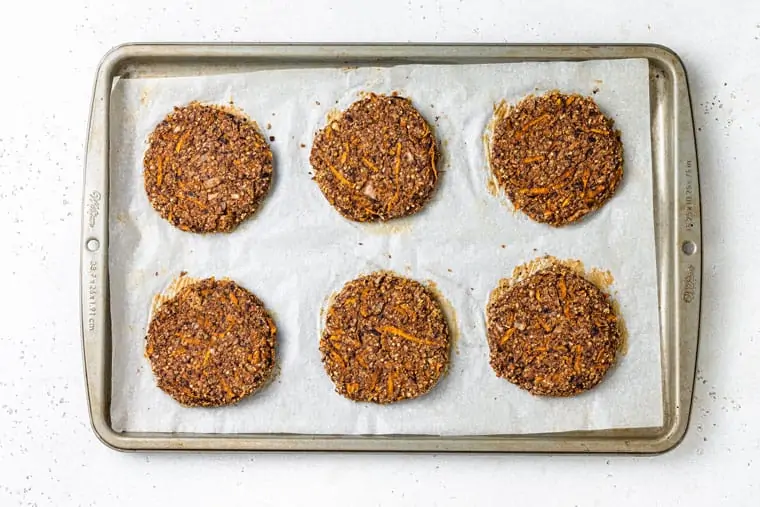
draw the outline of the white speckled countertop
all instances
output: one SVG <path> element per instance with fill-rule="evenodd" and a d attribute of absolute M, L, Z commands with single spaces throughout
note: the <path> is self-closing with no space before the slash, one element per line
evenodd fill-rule
<path fill-rule="evenodd" d="M 0 506 L 27 505 L 355 505 L 360 494 L 366 505 L 658 505 L 755 505 L 760 491 L 760 313 L 754 288 L 760 283 L 760 266 L 753 257 L 760 242 L 757 154 L 760 129 L 760 4 L 756 0 L 672 2 L 513 1 L 391 1 L 364 3 L 353 0 L 157 1 L 25 0 L 0 7 L 0 93 L 0 257 L 6 289 L 0 293 L 3 322 L 0 332 Z M 113 452 L 99 443 L 89 428 L 82 372 L 78 303 L 79 235 L 83 152 L 94 72 L 101 56 L 111 47 L 125 41 L 191 41 L 648 42 L 668 45 L 681 55 L 689 73 L 697 132 L 702 192 L 704 267 L 702 335 L 691 427 L 682 445 L 660 457 L 262 454 L 129 454 Z"/>

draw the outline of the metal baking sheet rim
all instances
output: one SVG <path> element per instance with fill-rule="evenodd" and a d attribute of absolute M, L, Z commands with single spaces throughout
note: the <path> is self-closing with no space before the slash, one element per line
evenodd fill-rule
<path fill-rule="evenodd" d="M 93 432 L 107 446 L 120 450 L 295 451 L 613 453 L 661 453 L 676 447 L 686 434 L 691 408 L 699 334 L 702 267 L 702 248 L 698 167 L 693 121 L 686 71 L 678 55 L 666 47 L 654 45 L 428 44 L 339 45 L 279 44 L 127 44 L 112 49 L 101 61 L 96 77 L 86 146 L 81 247 L 81 326 L 88 405 Z M 254 434 L 118 433 L 110 426 L 110 319 L 108 274 L 109 102 L 114 78 L 126 75 L 156 75 L 157 69 L 178 74 L 215 72 L 289 65 L 388 65 L 404 63 L 488 63 L 514 61 L 557 61 L 646 57 L 650 61 L 654 203 L 654 214 L 662 344 L 664 422 L 663 427 L 545 434 L 469 436 Z"/>

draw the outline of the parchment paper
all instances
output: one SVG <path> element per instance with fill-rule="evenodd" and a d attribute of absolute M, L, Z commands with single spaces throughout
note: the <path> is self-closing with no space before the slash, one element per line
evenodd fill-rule
<path fill-rule="evenodd" d="M 111 423 L 117 431 L 260 432 L 357 434 L 427 434 L 458 435 L 548 432 L 658 426 L 662 423 L 660 346 L 653 223 L 648 66 L 644 59 L 574 63 L 541 63 L 341 69 L 295 69 L 197 77 L 119 80 L 112 93 L 110 228 L 110 271 L 113 348 Z M 537 398 L 495 376 L 489 365 L 483 310 L 491 290 L 518 265 L 544 254 L 582 260 L 586 266 L 609 270 L 616 281 L 610 290 L 618 302 L 629 332 L 628 351 L 598 388 L 572 399 Z M 625 150 L 625 177 L 614 199 L 578 225 L 557 229 L 532 222 L 490 193 L 482 135 L 499 100 L 514 103 L 526 95 L 554 89 L 591 95 L 622 131 Z M 321 308 L 346 281 L 378 269 L 389 269 L 422 281 L 432 281 L 450 309 L 456 339 L 449 373 L 424 397 L 387 406 L 351 402 L 337 395 L 319 360 L 318 340 L 322 323 Z M 143 348 L 152 296 L 164 290 L 182 269 L 194 277 L 230 277 L 259 296 L 274 315 L 279 329 L 278 376 L 268 387 L 235 406 L 219 409 L 184 409 L 157 388 Z M 194 100 L 212 103 L 233 103 L 256 121 L 267 137 L 272 136 L 276 172 L 272 191 L 256 215 L 231 234 L 202 236 L 179 231 L 159 217 L 147 200 L 142 181 L 142 159 L 149 133 L 172 108 Z M 331 110 L 343 109 L 369 91 L 407 95 L 434 127 L 444 153 L 439 190 L 422 213 L 380 226 L 347 222 L 328 204 L 311 178 L 308 158 L 312 138 Z"/>

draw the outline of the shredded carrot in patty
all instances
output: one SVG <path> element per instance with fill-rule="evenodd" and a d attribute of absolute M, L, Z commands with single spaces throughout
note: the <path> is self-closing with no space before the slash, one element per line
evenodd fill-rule
<path fill-rule="evenodd" d="M 353 187 L 353 184 L 348 180 L 335 168 L 332 165 L 328 164 L 328 168 L 339 181 L 344 184 L 348 186 Z"/>
<path fill-rule="evenodd" d="M 186 131 L 180 138 L 175 147 L 175 153 L 179 153 L 179 152 L 190 134 L 190 131 Z"/>
<path fill-rule="evenodd" d="M 515 330 L 515 328 L 511 328 L 507 330 L 501 340 L 500 343 L 503 344 L 514 334 Z"/>
<path fill-rule="evenodd" d="M 378 330 L 382 332 L 386 332 L 392 334 L 396 336 L 416 343 L 434 346 L 439 344 L 432 341 L 418 338 L 414 336 L 409 334 L 404 331 L 392 326 L 386 325 L 388 326 L 381 326 Z"/>
<path fill-rule="evenodd" d="M 163 178 L 163 158 L 159 157 L 157 161 L 157 186 L 161 186 Z"/>
<path fill-rule="evenodd" d="M 521 188 L 520 193 L 528 195 L 541 195 L 546 194 L 550 192 L 550 189 L 545 187 L 534 187 L 536 188 L 522 189 Z"/>
<path fill-rule="evenodd" d="M 540 122 L 544 121 L 550 118 L 550 114 L 546 113 L 535 119 L 527 123 L 522 129 L 523 133 L 529 129 L 533 126 Z"/>

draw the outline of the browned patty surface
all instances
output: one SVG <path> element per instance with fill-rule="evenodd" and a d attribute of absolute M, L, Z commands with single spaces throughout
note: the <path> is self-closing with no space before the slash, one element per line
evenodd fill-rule
<path fill-rule="evenodd" d="M 255 296 L 232 281 L 209 278 L 182 288 L 177 295 L 160 306 L 151 320 L 146 339 L 146 355 L 150 361 L 158 386 L 182 405 L 211 407 L 231 404 L 254 392 L 265 383 L 272 373 L 275 363 L 276 327 L 261 301 Z"/>
<path fill-rule="evenodd" d="M 268 192 L 273 172 L 272 153 L 265 140 L 251 121 L 217 106 L 204 105 L 195 102 L 183 107 L 177 107 L 155 129 L 149 137 L 149 146 L 144 156 L 144 186 L 152 206 L 165 219 L 182 230 L 201 233 L 230 231 L 254 212 Z"/>
<path fill-rule="evenodd" d="M 486 312 L 488 341 L 490 348 L 490 363 L 497 375 L 537 395 L 558 396 L 572 396 L 588 390 L 597 385 L 615 362 L 621 339 L 616 316 L 608 296 L 587 280 L 562 266 L 557 265 L 540 270 L 511 286 L 503 283 L 491 293 Z"/>
<path fill-rule="evenodd" d="M 309 159 L 314 170 L 314 178 L 327 200 L 346 218 L 361 222 L 383 221 L 412 214 L 420 210 L 435 190 L 438 177 L 436 168 L 437 156 L 436 140 L 427 122 L 405 97 L 373 95 L 353 103 L 338 119 L 331 121 L 316 135 Z"/>
<path fill-rule="evenodd" d="M 591 98 L 575 94 L 567 95 L 555 91 L 541 96 L 528 96 L 496 121 L 491 147 L 490 160 L 492 170 L 499 184 L 515 207 L 536 221 L 556 226 L 562 226 L 576 221 L 600 207 L 613 196 L 623 176 L 623 149 L 619 131 L 614 130 L 613 121 L 605 116 Z"/>
<path fill-rule="evenodd" d="M 449 330 L 441 308 L 429 290 L 415 281 L 385 272 L 378 272 L 348 282 L 336 297 L 328 310 L 326 324 L 320 342 L 323 363 L 339 394 L 353 400 L 380 403 L 389 403 L 422 395 L 433 387 L 447 368 L 450 346 Z"/>

